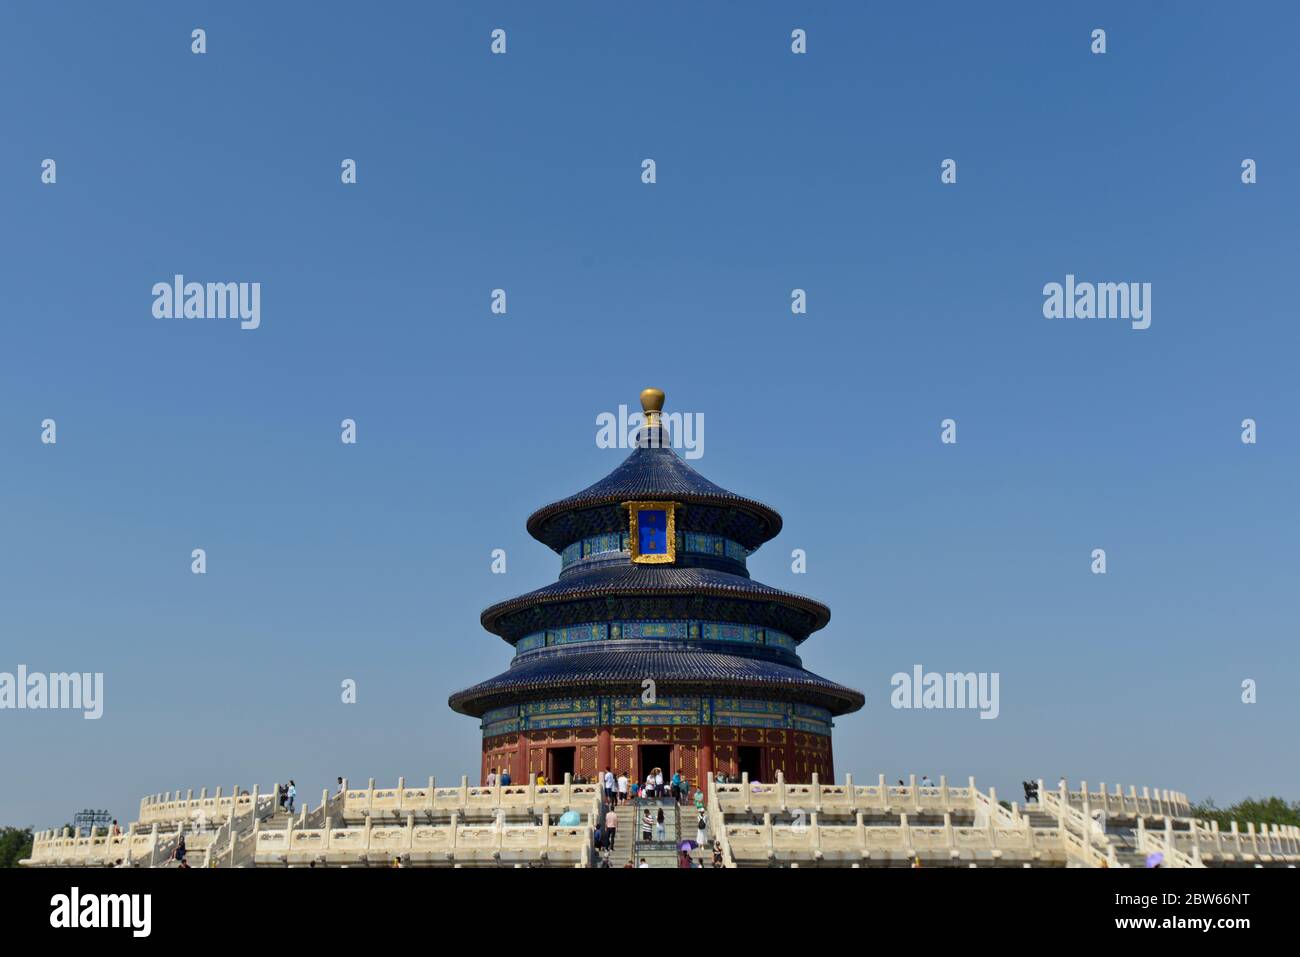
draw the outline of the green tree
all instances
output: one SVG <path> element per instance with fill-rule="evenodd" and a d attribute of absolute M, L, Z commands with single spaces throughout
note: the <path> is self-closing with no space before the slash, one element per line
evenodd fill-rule
<path fill-rule="evenodd" d="M 1300 825 L 1300 801 L 1288 803 L 1282 798 L 1274 796 L 1266 799 L 1248 798 L 1227 808 L 1219 808 L 1211 797 L 1200 804 L 1193 805 L 1192 812 L 1195 817 L 1218 822 L 1221 829 L 1229 829 L 1232 821 L 1236 820 L 1243 829 L 1247 823 L 1261 824 Z"/>
<path fill-rule="evenodd" d="M 13 868 L 18 866 L 19 860 L 30 856 L 32 848 L 32 842 L 33 832 L 30 828 L 1 827 L 0 832 L 0 868 Z"/>

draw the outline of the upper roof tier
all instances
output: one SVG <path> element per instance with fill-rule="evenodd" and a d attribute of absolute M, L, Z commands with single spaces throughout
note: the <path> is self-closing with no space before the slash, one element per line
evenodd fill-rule
<path fill-rule="evenodd" d="M 512 643 L 532 631 L 619 617 L 638 619 L 708 617 L 741 623 L 754 623 L 785 630 L 799 642 L 828 623 L 831 611 L 820 602 L 757 582 L 751 578 L 702 567 L 647 566 L 623 563 L 562 576 L 558 581 L 515 598 L 497 603 L 481 612 L 482 627 Z"/>
<path fill-rule="evenodd" d="M 614 471 L 584 490 L 536 510 L 527 521 L 527 530 L 533 537 L 558 552 L 583 537 L 626 527 L 625 513 L 618 507 L 630 500 L 670 500 L 686 505 L 679 530 L 720 534 L 751 550 L 776 536 L 782 528 L 782 518 L 772 507 L 728 491 L 700 475 L 671 448 L 671 438 L 660 417 L 664 394 L 656 389 L 645 389 L 640 396 L 647 423 L 638 431 L 636 448 Z"/>

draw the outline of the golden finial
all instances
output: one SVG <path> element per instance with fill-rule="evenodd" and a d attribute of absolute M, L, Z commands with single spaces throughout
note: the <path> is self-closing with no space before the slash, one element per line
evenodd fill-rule
<path fill-rule="evenodd" d="M 646 427 L 651 428 L 659 426 L 659 417 L 663 407 L 665 395 L 662 390 L 655 388 L 645 388 L 640 395 L 641 404 L 646 420 Z"/>

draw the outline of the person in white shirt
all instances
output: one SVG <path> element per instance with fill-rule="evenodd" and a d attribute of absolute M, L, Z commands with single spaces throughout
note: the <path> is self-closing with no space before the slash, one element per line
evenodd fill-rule
<path fill-rule="evenodd" d="M 620 773 L 617 780 L 618 800 L 620 804 L 627 800 L 628 792 L 628 778 L 626 773 Z"/>
<path fill-rule="evenodd" d="M 603 786 L 607 801 L 613 802 L 616 784 L 616 780 L 611 770 L 607 767 L 603 775 Z"/>

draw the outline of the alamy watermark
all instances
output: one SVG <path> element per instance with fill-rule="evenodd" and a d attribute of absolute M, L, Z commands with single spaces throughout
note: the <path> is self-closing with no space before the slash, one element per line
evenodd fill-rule
<path fill-rule="evenodd" d="M 704 453 L 704 413 L 656 413 L 662 428 L 648 433 L 645 441 L 649 447 L 660 447 L 665 440 L 673 448 L 683 450 L 686 460 L 700 459 Z M 598 428 L 596 435 L 596 446 L 602 449 L 617 448 L 622 449 L 635 448 L 638 444 L 638 434 L 647 421 L 643 412 L 630 413 L 626 404 L 620 404 L 617 413 L 605 412 L 598 414 L 595 421 Z"/>
<path fill-rule="evenodd" d="M 260 282 L 186 282 L 183 275 L 175 274 L 172 282 L 158 282 L 151 287 L 154 300 L 152 311 L 155 318 L 200 319 L 238 319 L 243 330 L 257 329 L 260 325 Z"/>
<path fill-rule="evenodd" d="M 891 677 L 891 705 L 896 709 L 979 709 L 981 719 L 996 719 L 1000 713 L 999 694 L 1000 673 L 950 673 L 924 672 L 921 664 L 915 664 L 911 673 L 899 672 Z"/>
<path fill-rule="evenodd" d="M 83 719 L 98 720 L 103 714 L 103 673 L 29 673 L 25 665 L 19 664 L 16 673 L 0 672 L 0 710 L 42 710 L 46 709 L 83 710 Z"/>
<path fill-rule="evenodd" d="M 1130 320 L 1133 329 L 1144 330 L 1151 325 L 1151 282 L 1076 282 L 1074 274 L 1066 274 L 1065 283 L 1049 282 L 1043 286 L 1044 303 L 1042 311 L 1045 318 L 1086 319 L 1090 318 Z"/>
<path fill-rule="evenodd" d="M 50 898 L 51 911 L 49 921 L 51 927 L 58 929 L 93 928 L 112 928 L 129 929 L 136 938 L 149 937 L 151 932 L 151 893 L 98 894 L 90 893 L 82 894 L 78 886 L 72 886 L 68 894 L 56 894 Z"/>

